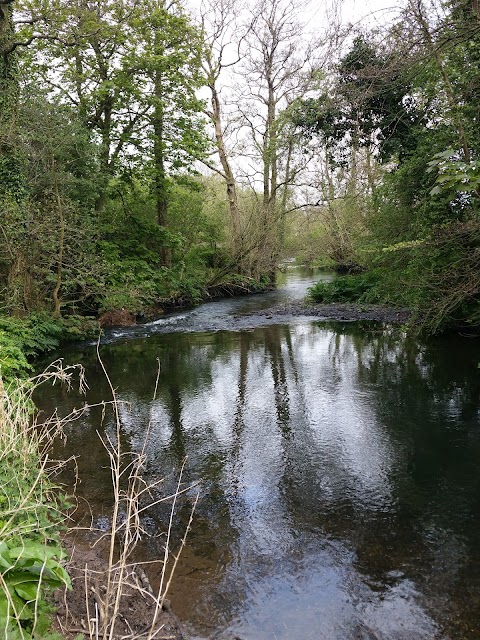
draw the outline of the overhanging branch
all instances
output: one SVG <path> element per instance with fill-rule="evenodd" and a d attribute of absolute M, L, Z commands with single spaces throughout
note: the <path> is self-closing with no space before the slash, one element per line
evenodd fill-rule
<path fill-rule="evenodd" d="M 64 46 L 69 47 L 74 46 L 79 43 L 75 40 L 67 40 L 60 38 L 57 36 L 52 36 L 44 34 L 35 34 L 31 36 L 31 37 L 24 41 L 14 42 L 6 49 L 5 53 L 10 54 L 15 51 L 19 47 L 24 47 L 28 46 L 36 40 L 44 40 L 61 44 Z M 4 0 L 3 4 L 7 4 Z M 1 4 L 3 0 L 0 0 Z"/>

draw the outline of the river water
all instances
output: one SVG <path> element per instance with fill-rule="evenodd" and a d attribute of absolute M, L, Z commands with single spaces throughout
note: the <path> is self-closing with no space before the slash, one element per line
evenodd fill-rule
<path fill-rule="evenodd" d="M 300 299 L 316 277 L 306 270 L 290 269 L 280 288 L 270 294 L 218 301 L 135 328 L 110 331 L 101 345 L 102 359 L 121 400 L 123 450 L 141 450 L 149 423 L 146 480 L 165 479 L 162 490 L 169 491 L 186 456 L 185 485 L 199 481 L 200 499 L 170 593 L 173 608 L 196 639 L 238 637 L 244 640 L 418 640 L 480 639 L 480 347 L 478 339 L 451 337 L 421 342 L 408 338 L 397 328 L 371 323 L 335 323 L 298 317 L 269 318 L 268 306 L 290 299 Z M 88 500 L 96 527 L 109 526 L 110 480 L 106 457 L 95 431 L 111 433 L 113 420 L 108 412 L 100 426 L 102 408 L 93 408 L 67 429 L 68 445 L 55 451 L 56 456 L 77 455 L 80 504 Z M 109 399 L 109 389 L 92 345 L 81 345 L 62 353 L 67 363 L 80 362 L 86 367 L 90 404 Z M 153 537 L 144 539 L 138 554 L 142 561 L 161 555 L 164 538 L 158 536 L 168 519 L 167 504 L 150 509 L 142 525 Z M 57 387 L 44 389 L 37 401 L 47 412 L 57 405 L 63 414 L 84 402 L 79 395 Z M 174 520 L 176 545 L 187 520 L 196 489 L 190 488 L 182 497 Z M 160 367 L 158 391 L 154 394 L 158 363 Z"/>

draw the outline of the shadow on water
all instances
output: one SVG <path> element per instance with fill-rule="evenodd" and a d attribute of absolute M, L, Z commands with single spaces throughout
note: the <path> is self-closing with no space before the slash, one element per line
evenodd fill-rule
<path fill-rule="evenodd" d="M 170 596 L 175 610 L 199 638 L 229 632 L 249 640 L 311 640 L 480 638 L 480 547 L 478 519 L 480 509 L 479 348 L 475 341 L 455 337 L 421 344 L 395 330 L 368 323 L 349 324 L 320 322 L 262 327 L 250 330 L 161 334 L 103 346 L 102 358 L 122 401 L 124 449 L 140 450 L 146 426 L 151 421 L 147 475 L 152 478 L 164 477 L 168 489 L 185 455 L 189 458 L 186 482 L 201 478 L 202 496 Z M 101 416 L 101 408 L 92 410 L 68 430 L 68 454 L 79 454 L 79 494 L 89 501 L 97 520 L 108 515 L 106 460 L 95 433 Z M 91 347 L 68 355 L 85 363 L 90 389 L 88 401 L 99 402 L 110 395 Z M 56 388 L 45 390 L 39 401 L 46 411 L 57 405 L 66 413 L 79 399 Z M 162 529 L 167 515 L 163 506 L 150 510 L 145 526 L 152 534 Z M 141 550 L 141 560 L 160 552 L 162 537 L 147 540 Z M 187 521 L 191 497 L 187 492 L 177 521 Z M 157 397 L 152 399 L 159 359 L 162 367 Z M 108 413 L 103 428 L 113 429 Z"/>

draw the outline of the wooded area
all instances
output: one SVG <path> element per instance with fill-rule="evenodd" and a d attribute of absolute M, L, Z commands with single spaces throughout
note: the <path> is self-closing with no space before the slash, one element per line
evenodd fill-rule
<path fill-rule="evenodd" d="M 478 219 L 480 190 L 480 10 L 477 0 L 428 3 L 423 0 L 408 0 L 394 21 L 383 26 L 353 28 L 333 25 L 311 38 L 304 23 L 305 8 L 290 0 L 259 0 L 243 8 L 231 0 L 203 5 L 195 15 L 179 3 L 150 0 L 54 0 L 0 0 L 0 294 L 4 313 L 16 316 L 44 312 L 56 318 L 124 309 L 136 314 L 175 299 L 198 301 L 220 286 L 252 287 L 272 282 L 280 258 L 291 257 L 332 267 L 369 271 L 357 281 L 362 300 L 406 305 L 416 310 L 423 326 L 432 332 L 454 324 L 477 326 L 480 320 L 480 228 Z"/>
<path fill-rule="evenodd" d="M 206 0 L 195 10 L 177 0 L 0 0 L 0 476 L 0 628 L 12 639 L 50 638 L 51 608 L 44 597 L 47 590 L 70 584 L 58 535 L 68 507 L 58 490 L 49 448 L 64 427 L 57 407 L 42 427 L 33 416 L 35 385 L 44 380 L 71 383 L 73 371 L 59 361 L 42 377 L 25 381 L 33 357 L 57 347 L 61 338 L 84 338 L 104 326 L 155 318 L 166 309 L 226 295 L 266 290 L 274 285 L 279 263 L 286 258 L 348 274 L 326 278 L 309 290 L 313 301 L 395 305 L 395 319 L 430 334 L 450 330 L 480 333 L 480 0 L 408 0 L 391 16 L 352 25 L 314 12 L 307 0 Z M 230 389 L 215 406 L 221 423 L 226 406 L 233 416 L 231 433 L 204 418 L 193 445 L 218 437 L 222 447 L 206 454 L 207 494 L 239 495 L 239 449 L 254 452 L 246 467 L 254 467 L 273 441 L 283 443 L 271 488 L 294 509 L 274 518 L 288 522 L 288 538 L 310 546 L 302 533 L 326 531 L 321 553 L 348 523 L 362 522 L 371 531 L 357 550 L 353 539 L 336 575 L 328 564 L 328 584 L 345 575 L 350 587 L 338 589 L 340 608 L 330 607 L 334 591 L 328 591 L 329 615 L 337 615 L 344 634 L 348 600 L 375 614 L 371 584 L 388 606 L 379 616 L 392 616 L 391 591 L 401 594 L 400 629 L 429 574 L 416 571 L 422 554 L 430 572 L 450 538 L 460 541 L 452 554 L 476 565 L 465 532 L 424 513 L 448 512 L 452 521 L 475 520 L 438 499 L 438 487 L 454 502 L 470 503 L 462 479 L 475 476 L 470 456 L 477 419 L 475 390 L 465 384 L 478 363 L 466 362 L 459 378 L 444 378 L 444 371 L 462 359 L 435 359 L 423 350 L 397 344 L 388 326 L 381 341 L 371 340 L 371 324 L 321 337 L 313 322 L 297 348 L 280 313 L 257 341 L 251 329 L 239 332 L 239 355 L 220 344 L 234 314 L 225 314 L 221 323 L 199 328 L 216 336 L 210 350 L 233 364 L 218 387 Z M 116 435 L 98 436 L 111 461 L 115 507 L 111 518 L 108 587 L 84 587 L 95 595 L 103 625 L 92 626 L 86 596 L 89 637 L 114 637 L 115 622 L 122 617 L 111 582 L 117 539 L 130 551 L 140 537 L 139 497 L 164 482 L 144 483 L 146 439 L 137 458 L 121 448 L 121 417 L 115 389 L 100 359 L 113 399 Z M 197 390 L 199 365 L 184 342 L 185 370 L 176 362 L 179 341 L 153 344 L 166 359 L 166 375 L 155 350 L 154 398 L 165 377 L 169 400 L 164 411 L 148 404 L 148 429 L 156 418 L 172 422 L 172 442 L 185 440 L 180 393 L 185 378 Z M 448 597 L 449 616 L 460 620 L 458 602 L 471 609 L 461 622 L 474 634 L 472 600 L 456 587 L 463 564 L 450 564 L 454 597 Z M 145 347 L 140 344 L 117 358 L 126 377 L 146 380 Z M 341 496 L 340 528 L 325 529 L 332 503 L 331 484 Z M 155 626 L 172 576 L 160 589 L 148 637 L 159 637 Z M 295 533 L 292 515 L 306 495 L 308 517 Z M 166 539 L 161 582 L 177 551 L 169 547 L 173 510 Z M 429 503 L 424 478 L 432 458 L 439 458 Z M 382 591 L 376 554 L 392 563 L 384 571 L 390 591 Z M 394 492 L 393 467 L 415 469 Z M 402 409 L 401 424 L 392 419 L 404 398 L 417 395 L 409 413 Z M 410 575 L 397 551 L 401 545 L 413 549 Z M 259 449 L 260 414 L 273 435 Z M 373 558 L 372 582 L 359 564 L 362 554 Z M 431 610 L 440 606 L 439 582 L 432 579 Z M 360 461 L 329 476 L 338 458 L 355 461 Z M 318 471 L 311 463 L 314 439 L 321 443 Z M 158 470 L 167 449 L 157 449 L 151 466 Z M 255 485 L 254 501 L 268 503 L 270 496 Z M 226 486 L 223 465 L 233 467 L 234 485 Z M 247 378 L 260 361 L 268 377 Z M 192 391 L 195 414 L 201 414 L 202 395 Z M 307 443 L 309 456 L 296 454 L 294 441 Z M 288 542 L 287 553 L 306 566 L 300 552 Z M 67 422 L 89 410 L 82 399 L 81 410 L 67 413 Z M 354 486 L 363 490 L 350 503 L 343 498 Z M 308 519 L 313 511 L 325 518 L 318 527 Z M 381 359 L 396 376 L 378 374 Z M 286 608 L 295 589 L 285 581 Z M 248 418 L 250 386 L 262 392 L 251 397 L 252 417 Z M 109 403 L 103 396 L 92 405 L 103 411 Z M 357 634 L 371 633 L 369 615 Z M 275 616 L 282 603 L 274 582 Z M 386 526 L 397 537 L 393 545 L 383 533 Z M 302 361 L 311 392 L 304 394 Z M 396 497 L 407 493 L 415 497 L 404 504 Z M 129 604 L 139 625 L 146 620 Z M 74 625 L 71 638 L 88 630 Z M 371 377 L 363 358 L 372 355 Z M 305 478 L 281 474 L 299 469 Z M 444 454 L 455 448 L 450 468 Z M 236 455 L 228 462 L 229 438 Z M 251 425 L 251 445 L 242 442 Z M 202 341 L 201 360 L 211 347 Z M 296 419 L 303 436 L 294 439 Z M 342 452 L 339 440 L 354 444 Z M 358 428 L 361 412 L 370 417 Z M 122 570 L 130 563 L 121 551 Z M 373 408 L 361 403 L 369 395 Z"/>

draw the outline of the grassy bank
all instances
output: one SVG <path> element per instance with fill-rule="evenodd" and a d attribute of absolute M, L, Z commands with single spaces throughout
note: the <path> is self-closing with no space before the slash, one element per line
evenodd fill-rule
<path fill-rule="evenodd" d="M 0 317 L 0 637 L 11 640 L 50 639 L 61 638 L 50 630 L 52 608 L 49 604 L 51 591 L 59 587 L 70 587 L 70 579 L 62 564 L 65 557 L 60 538 L 68 505 L 64 496 L 55 485 L 54 479 L 57 468 L 47 456 L 52 441 L 62 430 L 61 421 L 55 416 L 44 422 L 38 424 L 32 394 L 39 384 L 54 380 L 70 384 L 73 370 L 58 364 L 40 377 L 28 378 L 33 369 L 32 361 L 35 357 L 57 348 L 64 337 L 74 337 L 78 322 L 68 323 L 53 319 L 45 314 L 32 314 L 24 318 Z"/>
<path fill-rule="evenodd" d="M 368 272 L 355 275 L 346 275 L 329 282 L 321 281 L 317 282 L 314 286 L 309 289 L 308 296 L 311 301 L 325 304 L 351 302 L 368 303 L 375 303 L 380 302 L 376 293 L 375 287 L 378 283 L 378 276 L 374 273 Z"/>
<path fill-rule="evenodd" d="M 480 308 L 478 294 L 478 277 L 475 283 L 470 273 L 464 289 L 457 294 L 452 290 L 449 295 L 440 295 L 440 291 L 432 287 L 425 287 L 419 274 L 416 285 L 409 282 L 408 286 L 393 274 L 379 268 L 358 274 L 341 276 L 330 282 L 318 281 L 308 292 L 308 300 L 321 304 L 351 303 L 360 305 L 377 304 L 382 306 L 403 308 L 411 311 L 409 326 L 412 331 L 426 335 L 436 335 L 450 332 L 454 333 L 463 332 L 478 336 Z"/>

